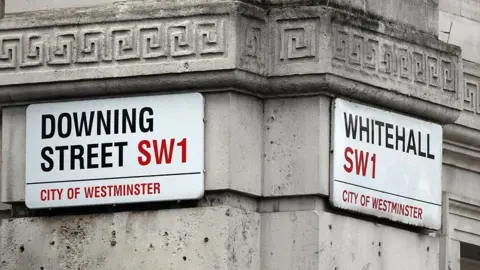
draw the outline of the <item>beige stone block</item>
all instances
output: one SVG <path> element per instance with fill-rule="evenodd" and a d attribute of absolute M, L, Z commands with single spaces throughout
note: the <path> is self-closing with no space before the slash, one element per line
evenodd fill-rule
<path fill-rule="evenodd" d="M 478 194 L 480 194 L 480 188 L 479 173 L 449 165 L 444 165 L 442 172 L 442 187 L 445 192 L 452 193 L 464 197 L 474 199 L 478 199 Z"/>
<path fill-rule="evenodd" d="M 20 106 L 18 107 L 8 107 L 3 109 L 2 116 L 2 150 L 1 157 L 2 161 L 1 166 L 1 184 L 0 188 L 1 202 L 15 202 L 24 201 L 25 197 L 25 169 L 26 117 L 26 106 Z"/>
<path fill-rule="evenodd" d="M 262 193 L 267 196 L 310 194 L 321 194 L 328 195 L 329 171 L 329 141 L 330 119 L 330 98 L 322 96 L 313 96 L 300 98 L 272 99 L 265 101 L 265 128 L 264 184 Z"/>
<path fill-rule="evenodd" d="M 392 270 L 408 270 L 412 269 L 433 270 L 439 269 L 439 239 L 409 231 L 372 223 L 353 218 L 316 211 L 304 211 L 300 212 L 283 212 L 262 214 L 262 244 L 261 248 L 262 270 L 279 270 L 300 269 L 304 270 L 317 269 L 347 269 Z"/>
<path fill-rule="evenodd" d="M 438 0 L 439 10 L 450 13 L 459 15 L 461 14 L 462 6 L 462 0 Z"/>
<path fill-rule="evenodd" d="M 175 210 L 167 210 L 143 212 L 126 212 L 110 214 L 78 216 L 23 218 L 4 220 L 0 226 L 0 246 L 2 253 L 2 264 L 0 268 L 6 270 L 35 269 L 177 269 L 205 270 L 218 269 L 234 270 L 260 269 L 260 214 L 227 207 L 209 207 Z"/>
<path fill-rule="evenodd" d="M 476 0 L 462 0 L 457 2 L 461 2 L 461 16 L 472 20 L 480 22 L 480 1 Z"/>
<path fill-rule="evenodd" d="M 319 253 L 320 249 L 319 242 L 319 232 L 318 215 L 313 211 L 301 211 L 297 212 L 288 212 L 268 213 L 262 214 L 261 245 L 262 270 L 279 270 L 300 269 L 304 270 L 317 269 L 323 269 L 319 263 Z"/>
<path fill-rule="evenodd" d="M 205 129 L 206 135 L 205 171 L 206 190 L 213 190 L 230 189 L 246 193 L 257 195 L 261 195 L 262 171 L 262 124 L 263 118 L 262 105 L 262 101 L 254 97 L 233 93 L 225 93 L 205 94 L 206 106 L 206 125 Z"/>
<path fill-rule="evenodd" d="M 112 3 L 121 1 L 119 0 L 84 0 L 80 1 L 68 0 L 6 0 L 6 4 L 5 8 L 7 13 L 27 12 L 28 11 L 44 10 L 61 8 L 76 7 L 82 7 L 93 6 Z"/>
<path fill-rule="evenodd" d="M 462 57 L 467 60 L 480 63 L 480 22 L 471 20 L 463 17 L 442 11 L 439 12 L 439 30 L 441 34 L 438 39 L 461 47 L 462 51 Z"/>

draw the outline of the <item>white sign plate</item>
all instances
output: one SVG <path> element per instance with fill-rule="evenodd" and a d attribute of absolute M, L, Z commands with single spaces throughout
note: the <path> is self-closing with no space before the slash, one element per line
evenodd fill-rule
<path fill-rule="evenodd" d="M 175 200 L 196 199 L 202 197 L 204 192 L 204 98 L 200 93 L 186 94 L 120 98 L 30 105 L 27 109 L 26 122 L 26 205 L 30 208 L 50 208 L 57 207 L 131 203 Z"/>
<path fill-rule="evenodd" d="M 334 124 L 332 136 L 333 144 L 333 172 L 330 201 L 336 207 L 392 220 L 399 222 L 438 230 L 441 225 L 441 198 L 442 144 L 442 126 L 390 112 L 357 104 L 336 98 L 334 104 L 333 120 Z"/>

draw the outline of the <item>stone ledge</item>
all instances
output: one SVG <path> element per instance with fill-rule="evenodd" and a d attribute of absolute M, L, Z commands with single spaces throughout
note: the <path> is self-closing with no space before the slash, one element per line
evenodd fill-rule
<path fill-rule="evenodd" d="M 67 9 L 10 15 L 0 22 L 0 103 L 25 102 L 65 97 L 84 97 L 94 95 L 137 93 L 141 91 L 160 91 L 159 86 L 170 90 L 231 88 L 261 96 L 296 95 L 304 93 L 328 92 L 334 95 L 346 95 L 388 107 L 443 123 L 454 122 L 462 108 L 463 87 L 460 51 L 458 47 L 443 43 L 431 36 L 367 18 L 324 7 L 273 8 L 267 11 L 252 5 L 234 1 L 212 4 L 192 5 L 126 4 L 87 8 Z"/>
<path fill-rule="evenodd" d="M 471 145 L 464 144 L 454 141 L 448 140 L 444 140 L 443 147 L 443 164 L 451 165 L 462 169 L 476 172 L 480 173 L 480 147 L 476 147 Z"/>
<path fill-rule="evenodd" d="M 480 245 L 480 219 L 478 218 L 480 211 L 480 202 L 476 200 L 471 199 L 450 193 L 449 192 L 446 196 L 448 207 L 449 220 L 448 223 L 448 230 L 450 231 L 452 239 L 476 245 Z"/>
<path fill-rule="evenodd" d="M 141 212 L 127 212 L 108 214 L 77 216 L 22 218 L 0 221 L 0 248 L 2 252 L 1 269 L 145 269 L 168 269 L 177 268 L 180 264 L 182 269 L 260 269 L 260 214 L 227 207 L 202 207 L 196 208 Z"/>

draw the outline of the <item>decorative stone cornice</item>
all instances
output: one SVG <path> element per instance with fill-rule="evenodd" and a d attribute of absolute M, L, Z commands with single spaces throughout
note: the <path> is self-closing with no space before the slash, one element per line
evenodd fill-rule
<path fill-rule="evenodd" d="M 182 89 L 234 89 L 262 96 L 281 96 L 323 93 L 347 96 L 443 123 L 451 123 L 456 120 L 463 105 L 462 63 L 459 48 L 439 41 L 434 37 L 400 27 L 321 6 L 265 9 L 235 1 L 223 3 L 194 5 L 125 4 L 91 8 L 58 10 L 10 15 L 0 22 L 0 100 L 2 104 L 55 98 Z"/>
<path fill-rule="evenodd" d="M 449 229 L 451 233 L 451 238 L 463 242 L 475 244 L 480 244 L 480 234 L 478 230 L 480 226 L 480 219 L 478 218 L 480 213 L 480 204 L 478 201 L 474 200 L 450 193 L 447 193 L 446 196 L 448 208 L 448 216 Z"/>
<path fill-rule="evenodd" d="M 464 69 L 464 82 L 463 109 L 458 120 L 454 124 L 448 125 L 444 127 L 444 137 L 448 139 L 462 143 L 468 144 L 473 146 L 480 147 L 480 65 L 469 61 L 463 61 Z"/>

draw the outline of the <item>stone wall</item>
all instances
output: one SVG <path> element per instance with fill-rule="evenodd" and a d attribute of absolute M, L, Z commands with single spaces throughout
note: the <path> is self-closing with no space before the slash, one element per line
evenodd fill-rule
<path fill-rule="evenodd" d="M 463 53 L 462 55 L 464 59 L 474 62 L 480 63 L 480 34 L 478 30 L 480 27 L 480 2 L 476 0 L 439 0 L 439 39 L 446 42 L 462 47 Z"/>
<path fill-rule="evenodd" d="M 0 105 L 2 109 L 0 200 L 13 206 L 10 219 L 0 219 L 1 269 L 303 269 L 460 269 L 461 261 L 473 266 L 471 259 L 461 258 L 461 243 L 479 245 L 480 139 L 480 67 L 476 58 L 475 34 L 468 34 L 464 29 L 476 30 L 475 1 L 433 1 L 356 1 L 210 0 L 152 1 L 12 1 L 6 0 L 6 16 L 0 20 Z M 177 93 L 200 92 L 205 96 L 205 196 L 201 200 L 142 205 L 33 211 L 25 208 L 25 106 L 34 103 L 107 97 Z M 442 230 L 434 232 L 333 209 L 328 202 L 330 179 L 331 103 L 337 96 L 444 125 L 443 211 Z M 456 18 L 448 37 L 444 31 L 449 18 Z"/>

